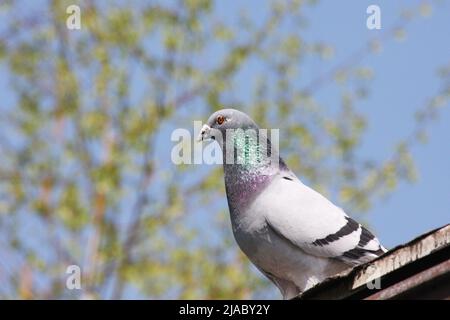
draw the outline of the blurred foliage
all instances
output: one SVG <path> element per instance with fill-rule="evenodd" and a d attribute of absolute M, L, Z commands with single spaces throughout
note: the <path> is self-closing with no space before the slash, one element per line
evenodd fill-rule
<path fill-rule="evenodd" d="M 392 192 L 400 181 L 412 181 L 415 175 L 410 146 L 425 136 L 428 122 L 438 115 L 439 108 L 449 101 L 449 85 L 417 113 L 414 133 L 402 141 L 387 160 L 360 159 L 358 152 L 368 120 L 355 108 L 359 101 L 366 99 L 373 71 L 358 64 L 354 57 L 324 77 L 306 84 L 300 80 L 306 58 L 327 59 L 333 58 L 334 48 L 325 43 L 306 41 L 301 32 L 308 25 L 303 9 L 316 1 L 272 1 L 268 15 L 255 20 L 243 9 L 232 23 L 222 18 L 215 8 L 217 3 L 207 0 L 163 1 L 127 6 L 124 1 L 81 1 L 82 30 L 72 31 L 65 29 L 66 7 L 75 1 L 49 1 L 22 11 L 23 1 L 4 1 L 0 8 L 8 17 L 0 34 L 0 61 L 13 99 L 2 102 L 0 140 L 2 160 L 0 164 L 0 298 L 243 298 L 272 296 L 267 282 L 252 267 L 233 242 L 225 207 L 221 167 L 175 166 L 165 163 L 171 144 L 166 126 L 192 127 L 192 120 L 204 119 L 219 106 L 235 106 L 251 114 L 262 127 L 283 126 L 281 147 L 290 167 L 315 187 L 337 199 L 349 212 L 364 212 L 375 201 Z M 323 83 L 333 83 L 342 94 L 334 112 L 315 100 L 315 92 Z M 82 266 L 82 291 L 65 290 L 66 267 L 71 264 Z M 248 100 L 233 94 L 243 81 L 252 88 Z M 364 49 L 362 56 L 378 51 L 382 42 L 371 41 Z M 248 77 L 244 71 L 249 65 L 259 63 L 260 70 Z M 415 10 L 426 16 L 432 13 L 431 6 L 421 6 Z M 396 26 L 392 36 L 404 36 L 403 28 Z M 440 77 L 449 78 L 449 67 L 440 70 Z M 414 11 L 402 17 L 406 22 L 414 17 Z M 160 140 L 167 148 L 157 146 Z"/>

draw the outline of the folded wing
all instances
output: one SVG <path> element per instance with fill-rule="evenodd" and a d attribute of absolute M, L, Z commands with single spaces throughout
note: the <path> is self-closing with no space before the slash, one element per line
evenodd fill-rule
<path fill-rule="evenodd" d="M 261 208 L 265 213 L 265 217 L 268 227 L 282 238 L 306 252 L 314 256 L 334 258 L 350 265 L 355 265 L 369 261 L 382 254 L 386 251 L 377 238 L 369 231 L 357 222 L 345 214 L 343 210 L 332 203 L 319 193 L 301 183 L 296 177 L 291 174 L 287 176 L 281 175 L 274 180 L 269 188 L 265 190 L 267 194 L 263 198 L 268 203 L 260 203 Z M 276 198 L 276 203 L 269 201 Z"/>

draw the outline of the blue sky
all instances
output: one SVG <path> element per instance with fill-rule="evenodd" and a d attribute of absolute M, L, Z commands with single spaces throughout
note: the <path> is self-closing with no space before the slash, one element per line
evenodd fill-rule
<path fill-rule="evenodd" d="M 449 62 L 450 56 L 450 42 L 445 40 L 448 36 L 450 29 L 450 6 L 446 2 L 439 11 L 434 11 L 431 17 L 415 19 L 406 27 L 406 39 L 402 41 L 388 41 L 380 54 L 368 56 L 362 63 L 373 68 L 376 76 L 370 86 L 370 98 L 358 105 L 369 120 L 369 126 L 360 152 L 380 160 L 387 157 L 397 141 L 408 135 L 414 124 L 414 111 L 421 107 L 429 97 L 439 91 L 441 83 L 436 74 L 437 68 Z M 387 199 L 381 201 L 370 210 L 367 219 L 386 246 L 391 247 L 409 240 L 426 231 L 450 222 L 450 151 L 448 141 L 450 134 L 450 111 L 446 107 L 440 119 L 431 125 L 428 144 L 415 146 L 413 153 L 419 173 L 419 180 L 414 184 L 400 184 L 399 189 Z M 408 1 L 358 1 L 354 1 L 343 11 L 336 2 L 323 2 L 311 12 L 310 18 L 313 22 L 309 30 L 335 46 L 337 61 L 355 50 L 375 32 L 364 28 L 364 10 L 369 4 L 376 3 L 381 7 L 382 29 L 390 28 L 398 18 L 402 9 L 418 2 Z M 327 88 L 318 95 L 326 102 Z"/>

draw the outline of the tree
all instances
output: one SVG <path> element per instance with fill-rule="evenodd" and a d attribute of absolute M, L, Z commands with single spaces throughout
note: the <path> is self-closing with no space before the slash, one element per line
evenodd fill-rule
<path fill-rule="evenodd" d="M 192 121 L 203 119 L 221 105 L 238 106 L 264 127 L 278 122 L 284 129 L 281 147 L 290 167 L 323 192 L 336 195 L 349 211 L 362 212 L 382 196 L 393 191 L 398 180 L 413 180 L 414 172 L 409 148 L 441 105 L 448 103 L 448 87 L 420 111 L 416 129 L 384 163 L 361 158 L 356 155 L 367 120 L 356 111 L 355 104 L 366 97 L 372 71 L 355 63 L 343 63 L 329 73 L 300 87 L 297 80 L 306 57 L 327 58 L 333 51 L 327 44 L 305 40 L 301 32 L 305 27 L 304 7 L 314 5 L 314 1 L 273 1 L 265 17 L 252 18 L 247 11 L 236 16 L 234 23 L 222 18 L 215 9 L 216 3 L 208 0 L 191 0 L 127 6 L 125 2 L 86 1 L 81 7 L 81 30 L 68 30 L 66 25 L 68 1 L 48 1 L 44 7 L 32 6 L 23 13 L 18 2 L 8 1 L 0 7 L 9 14 L 0 33 L 0 56 L 3 76 L 8 78 L 7 97 L 2 104 L 0 143 L 2 158 L 0 165 L 0 298 L 244 298 L 271 294 L 267 284 L 233 243 L 225 206 L 221 167 L 176 166 L 167 161 L 170 154 L 170 130 L 176 127 L 192 128 Z M 335 81 L 343 93 L 337 111 L 332 113 L 314 99 L 315 92 L 323 83 Z M 66 289 L 67 268 L 72 265 L 81 266 L 81 290 Z M 248 97 L 236 96 L 233 91 L 244 83 L 250 87 Z M 370 42 L 355 57 L 369 55 L 376 46 Z M 251 76 L 245 75 L 245 69 L 254 64 L 258 66 Z M 296 27 L 286 32 L 285 23 Z M 448 67 L 442 74 L 448 78 Z"/>

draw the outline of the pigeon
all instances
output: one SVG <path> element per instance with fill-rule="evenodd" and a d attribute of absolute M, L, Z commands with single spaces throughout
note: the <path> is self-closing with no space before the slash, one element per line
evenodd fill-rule
<path fill-rule="evenodd" d="M 202 141 L 212 139 L 219 143 L 222 152 L 225 187 L 234 238 L 242 251 L 257 268 L 278 287 L 284 299 L 293 299 L 327 278 L 354 266 L 373 260 L 387 251 L 373 234 L 318 192 L 307 186 L 289 169 L 279 154 L 275 139 L 272 143 L 266 130 L 260 130 L 256 123 L 246 114 L 234 109 L 223 109 L 213 113 L 201 129 L 198 139 Z"/>

